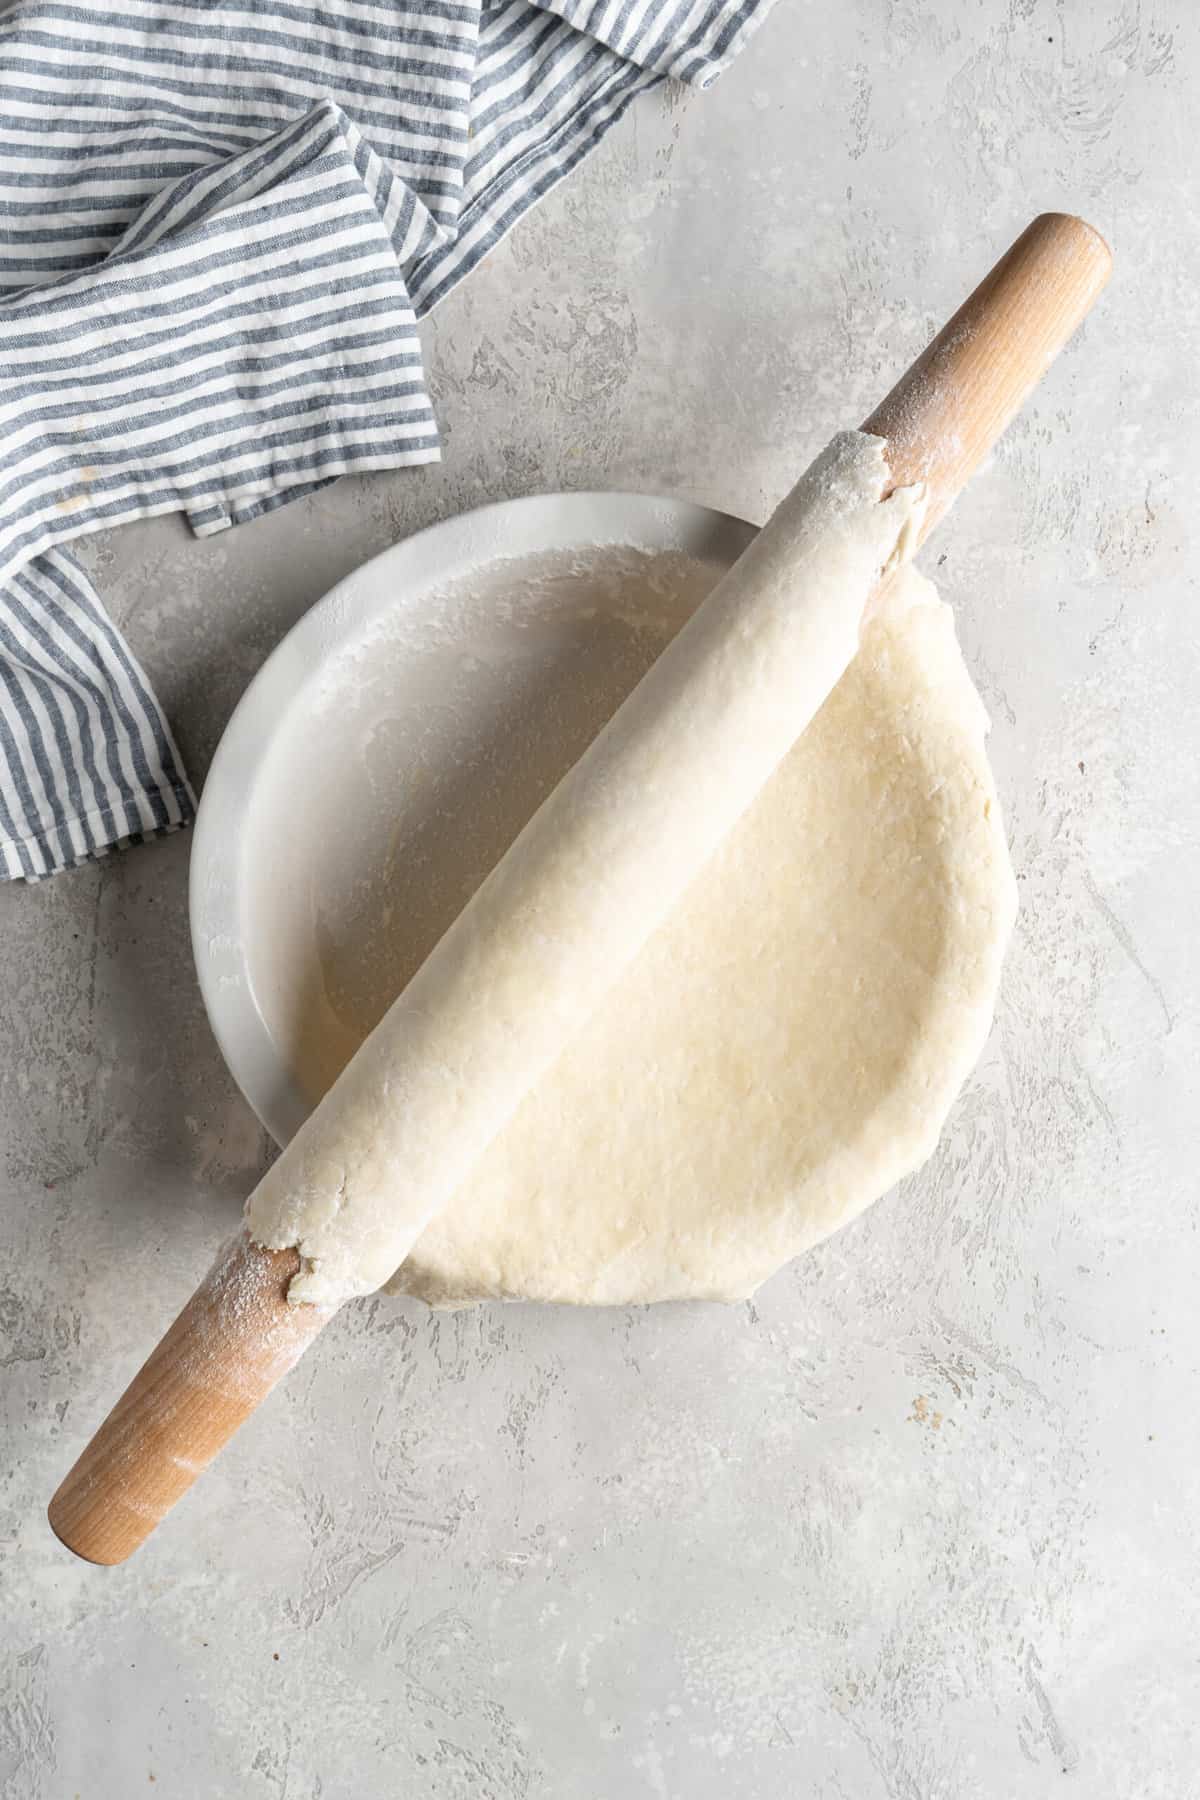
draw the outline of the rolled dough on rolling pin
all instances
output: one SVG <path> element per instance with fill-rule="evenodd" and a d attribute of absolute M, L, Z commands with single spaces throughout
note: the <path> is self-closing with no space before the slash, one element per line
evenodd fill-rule
<path fill-rule="evenodd" d="M 1030 224 L 865 423 L 835 440 L 542 806 L 250 1199 L 247 1231 L 229 1245 L 80 1455 L 49 1505 L 51 1527 L 76 1554 L 100 1563 L 120 1562 L 138 1546 L 346 1299 L 385 1283 L 539 1078 L 582 1028 L 754 800 L 855 656 L 865 605 L 882 575 L 905 560 L 933 518 L 951 502 L 1094 303 L 1112 268 L 1108 246 L 1083 220 L 1047 213 Z"/>
<path fill-rule="evenodd" d="M 867 599 L 884 573 L 904 560 L 916 542 L 924 498 L 919 486 L 892 491 L 883 440 L 851 431 L 837 436 L 568 774 L 548 797 L 252 1195 L 247 1210 L 251 1237 L 270 1248 L 296 1247 L 302 1260 L 288 1298 L 331 1307 L 386 1282 L 534 1085 L 575 1036 L 759 793 L 852 661 Z"/>

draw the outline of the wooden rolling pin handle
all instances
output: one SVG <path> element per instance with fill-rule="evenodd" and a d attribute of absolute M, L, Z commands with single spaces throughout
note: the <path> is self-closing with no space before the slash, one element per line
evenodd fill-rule
<path fill-rule="evenodd" d="M 928 535 L 995 444 L 1053 360 L 1079 326 L 1109 278 L 1113 260 L 1107 243 L 1090 225 L 1071 215 L 1048 213 L 1035 218 L 861 427 L 888 440 L 888 460 L 895 487 L 924 482 L 929 492 L 919 540 Z"/>
<path fill-rule="evenodd" d="M 264 1250 L 242 1231 L 226 1245 L 208 1275 L 98 1430 L 55 1494 L 47 1513 L 54 1532 L 66 1547 L 90 1562 L 110 1565 L 124 1561 L 144 1540 L 238 1428 L 290 1368 L 332 1315 L 333 1309 L 288 1303 L 286 1287 L 300 1265 L 296 1250 Z"/>

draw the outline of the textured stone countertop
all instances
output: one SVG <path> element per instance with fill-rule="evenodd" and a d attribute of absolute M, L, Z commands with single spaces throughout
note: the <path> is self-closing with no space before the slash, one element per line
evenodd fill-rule
<path fill-rule="evenodd" d="M 656 488 L 761 519 L 835 427 L 858 420 L 1030 214 L 1078 209 L 1111 235 L 1119 271 L 1107 298 L 941 533 L 931 556 L 994 722 L 992 747 L 1024 903 L 994 1034 L 930 1166 L 821 1250 L 782 1272 L 749 1305 L 607 1312 L 485 1307 L 446 1317 L 385 1299 L 346 1312 L 146 1550 L 117 1572 L 77 1564 L 48 1535 L 43 1505 L 88 1432 L 200 1274 L 268 1154 L 206 1027 L 188 949 L 186 833 L 35 888 L 0 887 L 0 1776 L 2 1800 L 640 1800 L 1017 1800 L 1072 1792 L 1114 1800 L 1200 1796 L 1198 993 L 1200 989 L 1200 693 L 1194 455 L 1200 339 L 1200 12 L 1183 0 L 784 0 L 735 69 L 706 96 L 658 92 L 438 311 L 425 336 L 447 447 L 441 468 L 347 481 L 275 516 L 199 544 L 173 518 L 88 541 L 83 552 L 162 693 L 197 781 L 245 684 L 287 627 L 346 570 L 416 527 L 491 498 L 566 487 Z"/>

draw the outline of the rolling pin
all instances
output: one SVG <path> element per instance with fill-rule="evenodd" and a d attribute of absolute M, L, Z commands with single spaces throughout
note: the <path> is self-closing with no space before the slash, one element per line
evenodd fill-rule
<path fill-rule="evenodd" d="M 288 1296 L 303 1263 L 297 1248 L 267 1249 L 242 1230 L 225 1246 L 208 1275 L 81 1454 L 49 1504 L 49 1523 L 61 1542 L 83 1559 L 100 1564 L 119 1564 L 139 1546 L 328 1321 L 337 1307 Z M 1078 327 L 1108 279 L 1112 259 L 1103 238 L 1079 218 L 1047 213 L 1030 225 L 862 426 L 863 431 L 886 441 L 887 495 L 919 484 L 925 492 L 918 537 L 924 539 L 989 452 L 1054 358 Z M 760 537 L 760 565 L 769 569 L 769 527 Z"/>

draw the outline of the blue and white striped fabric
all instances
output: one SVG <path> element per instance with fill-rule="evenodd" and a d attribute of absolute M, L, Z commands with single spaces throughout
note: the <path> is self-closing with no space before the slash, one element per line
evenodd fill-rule
<path fill-rule="evenodd" d="M 436 461 L 439 435 L 424 381 L 416 323 L 609 128 L 638 93 L 669 77 L 706 87 L 735 54 L 770 0 L 279 0 L 12 0 L 0 12 L 0 877 L 37 878 L 187 822 L 195 803 L 166 721 L 145 676 L 65 543 L 105 525 L 179 509 L 201 536 L 257 515 L 344 473 Z"/>

